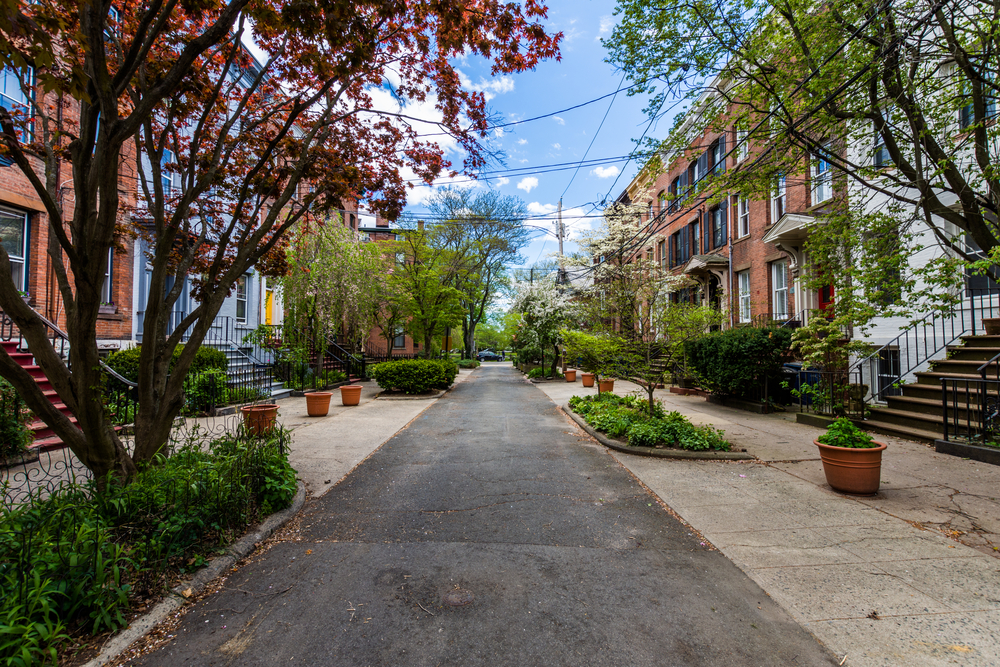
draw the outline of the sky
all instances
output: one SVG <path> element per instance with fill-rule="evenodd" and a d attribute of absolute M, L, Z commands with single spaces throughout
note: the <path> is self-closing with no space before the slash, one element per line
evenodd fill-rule
<path fill-rule="evenodd" d="M 534 71 L 490 79 L 488 64 L 467 59 L 456 64 L 468 86 L 486 93 L 490 110 L 508 122 L 556 113 L 552 116 L 495 131 L 492 142 L 506 154 L 505 164 L 487 168 L 496 173 L 471 184 L 464 175 L 453 179 L 461 187 L 495 188 L 505 195 L 516 195 L 525 201 L 530 217 L 526 224 L 539 228 L 532 243 L 523 251 L 524 267 L 553 256 L 557 249 L 554 220 L 559 198 L 563 198 L 563 218 L 570 239 L 564 248 L 567 253 L 577 248 L 571 239 L 582 230 L 600 224 L 599 202 L 622 193 L 640 166 L 627 160 L 636 140 L 647 130 L 648 120 L 643 112 L 645 96 L 628 97 L 625 92 L 570 111 L 560 111 L 613 93 L 623 85 L 622 74 L 605 61 L 606 53 L 599 39 L 608 37 L 614 24 L 615 0 L 549 0 L 548 31 L 564 33 L 560 61 L 544 61 Z M 432 193 L 431 187 L 421 186 L 410 191 L 406 213 L 418 217 L 427 211 L 425 201 Z M 455 146 L 444 145 L 452 162 L 461 166 L 461 155 Z M 556 170 L 548 166 L 575 163 L 585 159 L 600 161 L 584 165 L 576 172 L 576 164 Z M 662 136 L 670 121 L 662 121 L 650 130 L 650 136 Z"/>

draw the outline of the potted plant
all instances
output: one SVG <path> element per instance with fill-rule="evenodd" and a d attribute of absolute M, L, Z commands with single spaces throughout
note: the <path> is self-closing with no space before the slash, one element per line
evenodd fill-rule
<path fill-rule="evenodd" d="M 576 382 L 576 369 L 567 369 L 565 373 L 565 378 L 567 382 Z"/>
<path fill-rule="evenodd" d="M 359 404 L 362 388 L 360 384 L 348 384 L 340 387 L 342 399 L 342 404 L 345 406 L 354 406 Z"/>
<path fill-rule="evenodd" d="M 260 404 L 256 405 L 245 406 L 241 408 L 244 419 L 244 423 L 247 429 L 256 435 L 261 435 L 274 428 L 278 407 L 276 404 Z"/>
<path fill-rule="evenodd" d="M 876 441 L 867 433 L 857 428 L 849 419 L 842 417 L 832 421 L 825 433 L 819 436 L 814 442 L 819 449 L 826 479 L 833 489 L 846 493 L 864 495 L 876 494 L 880 485 L 880 473 L 882 453 L 888 445 Z"/>
<path fill-rule="evenodd" d="M 586 372 L 581 373 L 582 385 L 585 387 L 593 387 L 595 383 L 595 377 L 594 373 Z"/>
<path fill-rule="evenodd" d="M 987 335 L 1000 335 L 1000 318 L 983 318 L 983 325 Z"/>
<path fill-rule="evenodd" d="M 307 412 L 308 416 L 312 417 L 327 416 L 330 403 L 333 393 L 326 391 L 313 391 L 305 393 Z"/>
<path fill-rule="evenodd" d="M 598 392 L 601 393 L 609 392 L 613 392 L 614 388 L 614 378 L 609 378 L 605 377 L 598 380 Z"/>

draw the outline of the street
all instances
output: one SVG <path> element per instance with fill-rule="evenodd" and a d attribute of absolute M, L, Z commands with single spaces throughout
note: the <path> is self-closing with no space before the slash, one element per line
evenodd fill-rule
<path fill-rule="evenodd" d="M 147 665 L 208 664 L 273 665 L 836 665 L 831 655 L 730 562 L 669 513 L 605 450 L 578 436 L 552 402 L 511 367 L 482 367 L 379 449 L 336 487 L 306 506 L 299 540 L 280 543 L 230 576 L 221 590 L 190 608 L 171 643 L 133 664 Z M 330 429 L 330 447 L 337 447 L 337 431 Z"/>

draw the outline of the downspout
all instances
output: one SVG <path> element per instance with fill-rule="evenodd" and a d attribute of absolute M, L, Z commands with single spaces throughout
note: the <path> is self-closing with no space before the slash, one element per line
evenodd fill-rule
<path fill-rule="evenodd" d="M 728 292 L 727 296 L 730 324 L 730 328 L 735 328 L 735 321 L 733 305 L 733 281 L 734 277 L 733 264 L 733 236 L 731 228 L 728 235 L 728 257 L 729 261 L 728 280 Z M 729 194 L 726 198 L 726 204 L 730 209 L 729 213 L 732 213 Z M 731 215 L 727 215 L 727 223 L 734 217 Z"/>

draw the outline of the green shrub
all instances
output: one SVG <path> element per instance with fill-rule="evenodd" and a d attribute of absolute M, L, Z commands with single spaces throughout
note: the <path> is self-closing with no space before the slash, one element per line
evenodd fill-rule
<path fill-rule="evenodd" d="M 26 451 L 33 439 L 33 432 L 26 426 L 31 418 L 30 412 L 13 387 L 4 379 L 0 378 L 0 459 L 16 456 Z"/>
<path fill-rule="evenodd" d="M 763 388 L 764 380 L 769 380 L 769 386 L 776 389 L 780 385 L 782 360 L 789 350 L 792 330 L 783 328 L 768 328 L 764 329 L 745 327 L 714 333 L 688 342 L 685 347 L 689 368 L 699 379 L 703 385 L 714 393 L 739 397 L 749 396 Z"/>
<path fill-rule="evenodd" d="M 137 346 L 129 349 L 116 351 L 107 357 L 105 364 L 120 375 L 132 382 L 138 382 L 141 347 Z M 203 345 L 198 348 L 189 370 L 189 375 L 202 372 L 209 369 L 218 369 L 224 371 L 228 370 L 228 358 L 223 350 Z M 183 344 L 176 347 L 168 367 L 171 371 L 184 348 Z"/>
<path fill-rule="evenodd" d="M 480 362 L 476 360 L 472 359 L 465 359 L 457 361 L 458 368 L 471 369 L 476 368 L 480 366 Z"/>
<path fill-rule="evenodd" d="M 818 437 L 817 441 L 824 445 L 849 448 L 876 448 L 880 445 L 874 441 L 871 435 L 855 426 L 847 417 L 841 417 L 830 423 L 826 431 Z"/>
<path fill-rule="evenodd" d="M 186 410 L 193 413 L 206 412 L 217 406 L 226 404 L 228 396 L 226 371 L 216 368 L 210 368 L 199 373 L 189 374 L 185 381 L 184 392 Z"/>
<path fill-rule="evenodd" d="M 725 440 L 723 432 L 710 426 L 696 426 L 678 412 L 665 413 L 660 404 L 655 404 L 653 416 L 648 415 L 648 404 L 643 398 L 636 396 L 620 396 L 608 393 L 583 397 L 574 396 L 569 402 L 570 408 L 585 419 L 592 427 L 614 438 L 626 437 L 630 446 L 655 447 L 662 446 L 693 450 L 710 450 L 729 451 L 731 444 Z"/>
<path fill-rule="evenodd" d="M 458 366 L 452 360 L 400 360 L 380 363 L 372 367 L 369 372 L 383 390 L 397 390 L 409 394 L 422 393 L 435 389 L 444 389 L 450 386 L 458 372 Z"/>
<path fill-rule="evenodd" d="M 289 505 L 296 491 L 295 472 L 288 463 L 287 452 L 276 437 L 265 440 L 228 436 L 212 443 L 207 451 L 194 445 L 144 467 L 129 486 L 110 484 L 98 495 L 94 483 L 64 487 L 44 498 L 40 494 L 21 506 L 0 505 L 0 591 L 0 662 L 11 665 L 55 664 L 57 647 L 76 627 L 93 634 L 125 627 L 131 600 L 159 592 L 164 582 L 163 570 L 196 566 L 231 540 L 234 534 L 266 514 Z M 279 434 L 287 442 L 287 431 Z"/>

